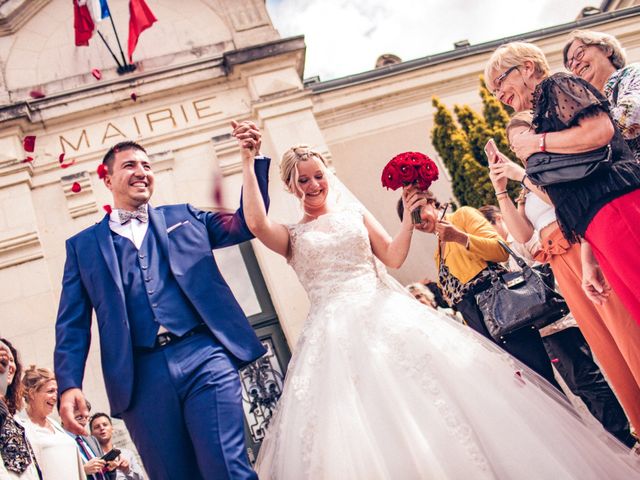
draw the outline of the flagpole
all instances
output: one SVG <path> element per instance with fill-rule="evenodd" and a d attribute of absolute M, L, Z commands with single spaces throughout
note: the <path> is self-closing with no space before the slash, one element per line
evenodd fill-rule
<path fill-rule="evenodd" d="M 122 48 L 116 28 L 114 23 L 113 16 L 111 10 L 108 6 L 108 2 L 105 0 L 106 5 L 109 10 L 109 19 L 111 23 L 117 42 L 119 50 L 123 60 L 123 65 L 119 65 L 118 69 L 118 73 L 121 74 L 128 73 L 134 71 L 137 67 L 133 64 L 129 64 L 126 58 Z"/>
<path fill-rule="evenodd" d="M 115 54 L 108 44 L 106 40 L 102 34 L 99 30 L 96 30 L 101 39 L 108 50 L 112 56 L 118 67 L 118 70 L 122 69 L 123 67 L 119 61 Z"/>

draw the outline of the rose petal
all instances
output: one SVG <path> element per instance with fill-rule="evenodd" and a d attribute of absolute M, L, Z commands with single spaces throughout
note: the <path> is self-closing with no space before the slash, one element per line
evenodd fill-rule
<path fill-rule="evenodd" d="M 79 193 L 80 192 L 82 188 L 80 184 L 78 182 L 74 182 L 71 187 L 71 191 L 75 193 Z"/>
<path fill-rule="evenodd" d="M 105 178 L 108 173 L 108 169 L 107 168 L 104 164 L 100 164 L 97 169 L 97 173 L 99 178 L 101 179 Z"/>
<path fill-rule="evenodd" d="M 29 156 L 27 157 L 20 162 L 22 163 L 29 163 L 34 161 L 34 158 Z"/>
<path fill-rule="evenodd" d="M 132 92 L 130 96 L 131 98 L 134 102 L 137 101 L 138 96 L 137 95 L 135 92 Z"/>
<path fill-rule="evenodd" d="M 34 152 L 35 146 L 36 137 L 31 135 L 32 136 L 26 136 L 23 140 L 23 147 L 26 152 Z"/>
<path fill-rule="evenodd" d="M 37 90 L 33 90 L 29 92 L 30 97 L 35 99 L 44 98 L 45 96 L 45 94 L 41 91 Z"/>
<path fill-rule="evenodd" d="M 96 68 L 95 68 L 91 70 L 91 74 L 98 80 L 99 80 L 102 78 L 102 74 L 100 70 Z"/>
<path fill-rule="evenodd" d="M 106 213 L 110 215 L 112 213 L 112 209 L 111 205 L 107 204 L 105 206 L 104 204 L 102 208 L 105 210 Z"/>
<path fill-rule="evenodd" d="M 75 158 L 74 160 L 71 161 L 66 163 L 62 163 L 61 162 L 60 167 L 64 169 L 69 167 L 75 164 L 76 162 Z"/>

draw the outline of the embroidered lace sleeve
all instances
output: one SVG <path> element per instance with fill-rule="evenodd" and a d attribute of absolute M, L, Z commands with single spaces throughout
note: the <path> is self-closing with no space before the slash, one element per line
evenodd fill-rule
<path fill-rule="evenodd" d="M 581 118 L 596 114 L 601 111 L 608 112 L 608 102 L 596 89 L 583 79 L 564 73 L 558 73 L 546 79 L 538 85 L 534 94 L 534 116 L 533 123 L 537 133 L 560 131 L 577 125 Z"/>

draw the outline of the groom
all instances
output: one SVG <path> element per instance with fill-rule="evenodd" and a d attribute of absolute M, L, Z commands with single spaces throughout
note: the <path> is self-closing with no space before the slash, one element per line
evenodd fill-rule
<path fill-rule="evenodd" d="M 123 418 L 152 479 L 257 479 L 249 464 L 244 444 L 244 424 L 238 368 L 266 353 L 216 265 L 211 249 L 238 244 L 253 238 L 245 223 L 242 206 L 234 213 L 212 213 L 199 210 L 187 204 L 153 207 L 148 203 L 154 188 L 154 173 L 144 148 L 135 142 L 122 142 L 111 148 L 102 160 L 107 172 L 103 182 L 113 195 L 113 211 L 99 223 L 68 239 L 62 291 L 56 327 L 55 370 L 60 393 L 60 414 L 69 431 L 80 434 L 84 431 L 74 418 L 74 407 L 86 416 L 86 404 L 81 388 L 91 335 L 92 311 L 96 312 L 100 342 L 102 368 L 112 415 Z M 254 165 L 263 199 L 268 208 L 268 171 L 270 159 L 258 156 Z M 260 131 L 247 121 L 256 151 L 260 151 Z"/>

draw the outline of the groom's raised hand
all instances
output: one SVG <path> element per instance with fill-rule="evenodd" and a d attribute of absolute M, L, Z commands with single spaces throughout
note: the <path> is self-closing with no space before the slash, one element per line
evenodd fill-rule
<path fill-rule="evenodd" d="M 232 134 L 238 141 L 242 149 L 242 154 L 244 159 L 248 159 L 260 155 L 261 139 L 261 132 L 254 122 L 247 121 L 238 122 L 234 120 L 231 123 L 233 130 Z"/>

